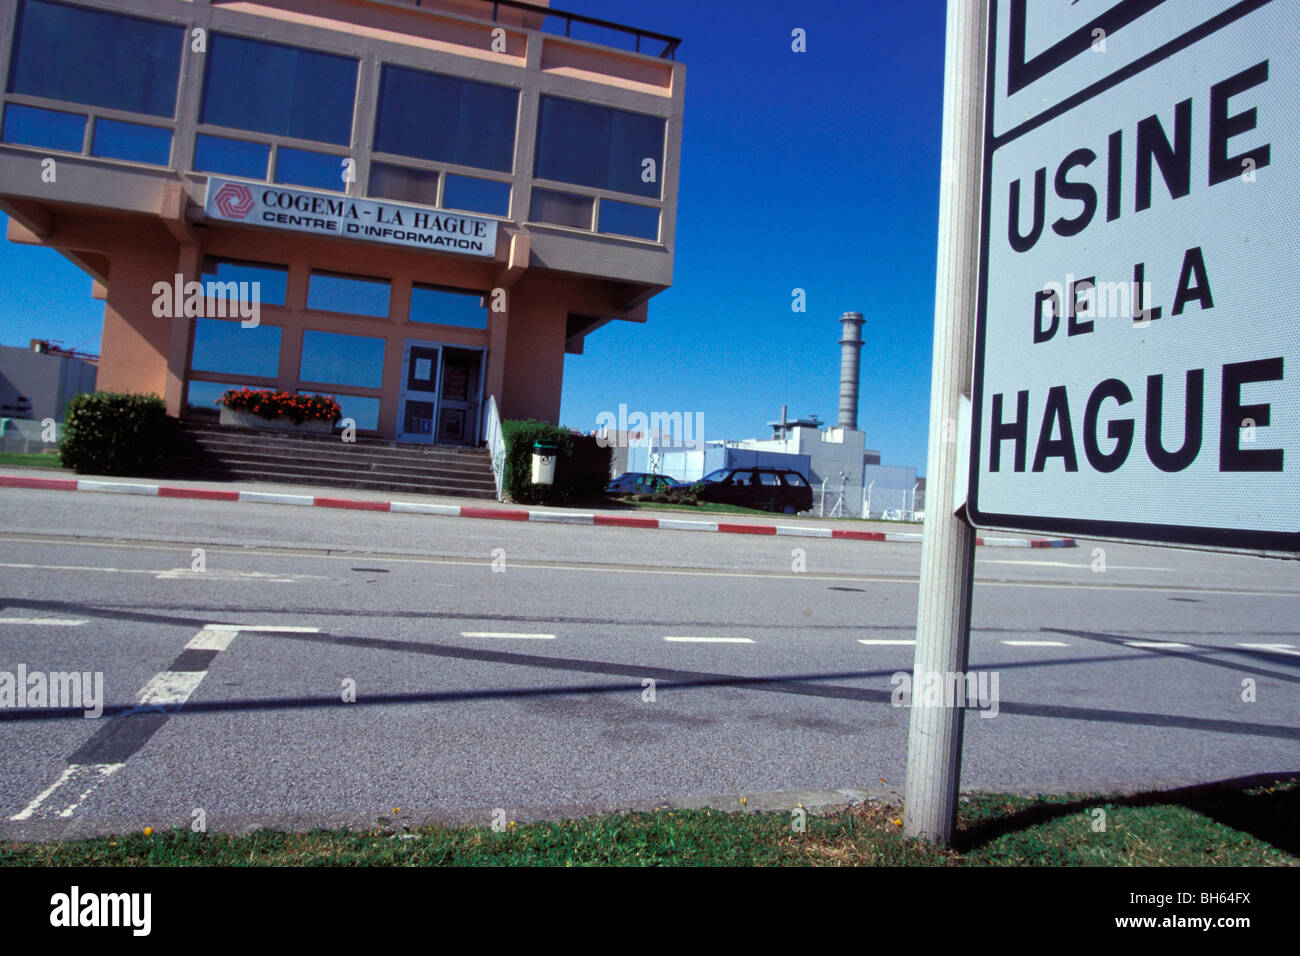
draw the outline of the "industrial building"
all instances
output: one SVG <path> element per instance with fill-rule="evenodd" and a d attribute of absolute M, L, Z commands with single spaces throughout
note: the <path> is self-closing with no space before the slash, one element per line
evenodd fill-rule
<path fill-rule="evenodd" d="M 646 322 L 649 300 L 671 284 L 685 75 L 672 36 L 511 0 L 0 0 L 0 74 L 6 77 L 0 133 L 0 206 L 9 216 L 8 239 L 55 249 L 86 272 L 105 309 L 97 388 L 163 396 L 171 416 L 209 416 L 223 390 L 243 386 L 335 395 L 361 434 L 409 442 L 479 445 L 493 417 L 558 420 L 565 353 L 582 353 L 585 338 L 610 321 Z"/>
<path fill-rule="evenodd" d="M 837 424 L 829 428 L 815 416 L 790 420 L 783 406 L 780 419 L 767 423 L 772 430 L 771 438 L 701 442 L 698 447 L 684 447 L 672 434 L 647 433 L 626 450 L 626 459 L 620 458 L 621 470 L 662 473 L 681 481 L 695 481 L 715 470 L 728 467 L 761 466 L 795 469 L 808 478 L 814 489 L 814 512 L 851 517 L 912 518 L 923 507 L 918 502 L 925 479 L 918 479 L 915 467 L 882 465 L 879 451 L 865 448 L 865 432 L 858 428 L 858 414 L 863 315 L 855 311 L 841 315 L 841 367 Z"/>
<path fill-rule="evenodd" d="M 32 340 L 29 347 L 0 346 L 0 417 L 40 422 L 48 418 L 62 423 L 67 403 L 77 395 L 94 390 L 96 371 L 95 356 L 60 348 L 42 340 Z"/>

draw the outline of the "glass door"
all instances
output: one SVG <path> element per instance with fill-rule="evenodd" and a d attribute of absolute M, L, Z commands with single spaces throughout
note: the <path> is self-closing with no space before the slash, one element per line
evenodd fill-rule
<path fill-rule="evenodd" d="M 403 355 L 403 375 L 399 406 L 398 439 L 404 441 L 431 443 L 434 441 L 441 347 L 431 343 L 406 341 Z"/>

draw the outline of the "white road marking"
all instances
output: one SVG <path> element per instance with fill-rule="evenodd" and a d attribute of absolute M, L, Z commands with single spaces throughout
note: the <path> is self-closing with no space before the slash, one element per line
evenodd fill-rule
<path fill-rule="evenodd" d="M 1056 560 L 1037 560 L 993 559 L 980 558 L 978 563 L 987 564 L 1022 565 L 1052 567 L 1065 567 L 1079 569 L 1086 569 L 1092 567 L 1089 562 L 1080 563 Z M 1106 570 L 1131 570 L 1172 572 L 1173 569 L 1161 567 L 1133 566 L 1106 564 Z"/>
<path fill-rule="evenodd" d="M 857 642 L 865 645 L 878 646 L 890 645 L 891 646 L 913 646 L 917 643 L 915 639 L 884 639 L 880 640 L 864 639 L 859 639 Z"/>
<path fill-rule="evenodd" d="M 230 628 L 242 632 L 275 633 L 320 633 L 321 628 L 302 626 L 254 625 L 208 625 L 220 628 Z"/>
<path fill-rule="evenodd" d="M 1041 647 L 1066 647 L 1070 646 L 1068 643 L 1059 641 L 1041 640 L 1002 640 L 1001 643 L 1005 645 L 1012 646 Z"/>
<path fill-rule="evenodd" d="M 91 785 L 63 810 L 58 812 L 60 816 L 71 816 L 75 809 L 98 784 L 122 767 L 121 763 L 112 764 L 68 765 L 53 784 L 40 794 L 21 811 L 9 818 L 12 822 L 30 819 L 49 797 L 73 779 L 84 780 L 89 776 L 92 780 Z"/>
<path fill-rule="evenodd" d="M 139 692 L 138 696 L 140 705 L 157 704 L 164 705 L 184 703 L 198 686 L 206 675 L 206 671 L 163 671 L 153 676 Z"/>
<path fill-rule="evenodd" d="M 87 624 L 89 619 L 43 618 L 6 617 L 0 619 L 0 624 L 38 625 L 57 626 L 77 626 Z"/>
<path fill-rule="evenodd" d="M 1237 646 L 1242 648 L 1271 651 L 1281 653 L 1300 656 L 1300 650 L 1295 650 L 1295 645 L 1280 643 L 1238 643 Z"/>
<path fill-rule="evenodd" d="M 1192 645 L 1176 642 L 1150 641 L 1125 641 L 1125 645 L 1130 647 L 1148 649 L 1190 649 Z"/>
<path fill-rule="evenodd" d="M 664 636 L 664 640 L 668 642 L 701 643 L 739 643 L 754 644 L 753 640 L 748 638 L 736 637 L 694 636 Z"/>
<path fill-rule="evenodd" d="M 215 625 L 207 625 L 185 645 L 185 649 L 192 650 L 208 650 L 221 651 L 226 650 L 238 633 L 238 628 Z"/>
<path fill-rule="evenodd" d="M 530 639 L 543 640 L 551 640 L 555 639 L 555 634 L 531 633 L 505 632 L 461 632 L 461 637 L 480 638 Z"/>
<path fill-rule="evenodd" d="M 290 583 L 309 579 L 328 580 L 328 576 L 225 569 L 214 569 L 202 572 L 195 572 L 190 567 L 167 569 L 136 569 L 96 566 L 72 566 L 13 563 L 0 563 L 0 567 L 31 570 L 116 573 L 149 575 L 159 580 L 198 579 L 234 581 L 252 581 L 276 583 Z"/>

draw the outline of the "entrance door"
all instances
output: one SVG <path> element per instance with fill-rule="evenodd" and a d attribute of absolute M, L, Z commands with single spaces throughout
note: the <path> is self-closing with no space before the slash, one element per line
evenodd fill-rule
<path fill-rule="evenodd" d="M 448 347 L 443 350 L 441 391 L 438 413 L 437 442 L 447 444 L 477 444 L 478 400 L 481 353 L 477 350 L 467 350 Z"/>
<path fill-rule="evenodd" d="M 408 341 L 404 346 L 403 375 L 399 411 L 398 440 L 431 443 L 435 440 L 435 428 L 440 348 L 436 345 Z"/>

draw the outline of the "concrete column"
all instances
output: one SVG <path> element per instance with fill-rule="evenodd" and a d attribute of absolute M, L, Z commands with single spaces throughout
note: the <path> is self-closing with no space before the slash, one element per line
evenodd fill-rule
<path fill-rule="evenodd" d="M 856 430 L 859 393 L 860 353 L 862 345 L 861 328 L 864 322 L 862 314 L 858 312 L 844 312 L 840 319 L 842 327 L 842 336 L 839 342 L 841 346 L 841 375 L 839 399 L 838 427 Z"/>

